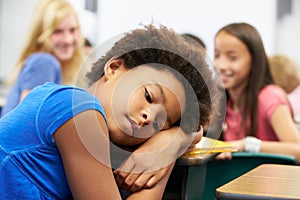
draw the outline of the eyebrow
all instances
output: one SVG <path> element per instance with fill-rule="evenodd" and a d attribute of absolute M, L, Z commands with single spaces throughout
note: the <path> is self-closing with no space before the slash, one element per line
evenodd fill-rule
<path fill-rule="evenodd" d="M 153 81 L 153 83 L 159 90 L 161 98 L 162 96 L 163 102 L 164 103 L 166 103 L 166 97 L 164 92 L 160 84 L 159 84 L 155 81 Z M 170 116 L 167 116 L 166 122 L 165 125 L 167 122 L 168 127 L 171 127 L 172 126 L 172 122 Z"/>

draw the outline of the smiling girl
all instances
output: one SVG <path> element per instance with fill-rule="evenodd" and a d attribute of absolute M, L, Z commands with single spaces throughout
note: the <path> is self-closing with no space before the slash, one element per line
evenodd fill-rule
<path fill-rule="evenodd" d="M 300 135 L 293 121 L 291 108 L 285 92 L 279 87 L 274 85 L 270 74 L 268 61 L 261 37 L 256 29 L 248 23 L 234 23 L 221 28 L 216 34 L 214 43 L 215 47 L 214 56 L 215 66 L 221 77 L 227 94 L 227 103 L 225 123 L 223 134 L 224 139 L 237 145 L 239 151 L 262 152 L 279 153 L 293 155 L 300 163 Z M 231 158 L 231 153 L 222 153 L 218 158 Z"/>
<path fill-rule="evenodd" d="M 83 60 L 82 47 L 83 41 L 77 15 L 71 4 L 66 0 L 41 0 L 37 6 L 32 17 L 30 31 L 24 47 L 15 69 L 10 79 L 10 82 L 15 82 L 7 98 L 6 105 L 3 106 L 2 111 L 2 116 L 13 109 L 33 88 L 48 81 L 60 84 L 62 83 L 69 84 L 73 84 L 77 75 L 77 71 Z"/>

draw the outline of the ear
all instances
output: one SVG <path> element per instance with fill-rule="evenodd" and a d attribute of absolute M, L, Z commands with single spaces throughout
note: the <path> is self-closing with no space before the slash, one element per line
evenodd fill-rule
<path fill-rule="evenodd" d="M 105 80 L 108 80 L 117 73 L 117 72 L 126 70 L 126 67 L 124 65 L 124 60 L 122 59 L 117 59 L 113 58 L 111 59 L 105 64 L 104 69 L 104 76 Z"/>

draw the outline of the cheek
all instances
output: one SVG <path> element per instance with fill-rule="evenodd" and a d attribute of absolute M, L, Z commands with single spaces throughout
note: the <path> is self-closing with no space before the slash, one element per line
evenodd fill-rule
<path fill-rule="evenodd" d="M 240 71 L 241 76 L 244 77 L 248 77 L 250 73 L 251 67 L 251 63 L 249 62 L 246 62 L 242 63 Z"/>
<path fill-rule="evenodd" d="M 74 33 L 74 42 L 78 43 L 76 42 L 78 42 L 80 37 L 79 36 L 79 32 L 75 32 L 77 33 Z"/>
<path fill-rule="evenodd" d="M 51 35 L 50 39 L 52 46 L 55 46 L 58 42 L 59 44 L 59 36 L 57 35 Z"/>
<path fill-rule="evenodd" d="M 137 110 L 141 109 L 142 105 L 141 95 L 138 95 L 136 92 L 135 94 L 131 94 L 128 98 L 128 106 L 127 104 L 128 108 L 128 112 L 131 114 L 133 114 L 137 112 Z"/>
<path fill-rule="evenodd" d="M 124 114 L 128 114 L 133 108 L 136 104 L 135 95 L 132 95 L 134 94 L 128 92 L 128 87 L 127 90 L 124 83 L 121 83 L 117 85 L 117 87 L 111 89 L 113 90 L 111 98 L 111 102 L 110 106 L 112 107 L 112 112 L 113 110 L 114 115 L 120 116 Z"/>

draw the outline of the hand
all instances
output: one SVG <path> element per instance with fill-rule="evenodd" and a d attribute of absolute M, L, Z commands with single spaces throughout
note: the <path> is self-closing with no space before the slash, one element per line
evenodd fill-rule
<path fill-rule="evenodd" d="M 202 139 L 203 135 L 203 127 L 201 126 L 200 130 L 197 132 L 196 132 L 193 140 L 191 144 L 187 150 L 185 151 L 187 152 L 192 151 L 195 145 Z"/>
<path fill-rule="evenodd" d="M 230 141 L 230 143 L 231 143 L 237 147 L 238 151 L 244 151 L 245 147 L 245 139 L 239 139 L 241 140 Z M 221 153 L 218 155 L 216 157 L 217 160 L 231 160 L 232 158 L 232 153 L 230 152 L 224 152 L 222 153 Z"/>
<path fill-rule="evenodd" d="M 238 151 L 243 152 L 241 151 L 245 151 L 245 138 L 242 139 L 233 141 L 230 141 L 230 143 L 231 143 L 237 147 Z"/>
<path fill-rule="evenodd" d="M 176 160 L 187 148 L 192 142 L 200 140 L 202 136 L 201 132 L 194 134 L 186 134 L 178 127 L 173 127 L 171 128 L 160 132 L 148 140 L 129 156 L 129 157 L 119 168 L 114 171 L 116 181 L 119 187 L 134 192 L 144 188 L 151 188 L 162 179 L 173 166 Z M 198 139 L 194 139 L 196 135 Z"/>
<path fill-rule="evenodd" d="M 231 160 L 232 158 L 232 153 L 230 152 L 225 152 L 221 153 L 216 156 L 216 160 Z"/>
<path fill-rule="evenodd" d="M 115 179 L 118 186 L 118 187 L 129 191 L 133 193 L 142 189 L 149 189 L 153 187 L 173 168 L 174 164 L 173 162 L 172 164 L 155 171 L 146 171 L 143 173 L 137 173 L 124 171 L 120 168 L 114 171 Z"/>

